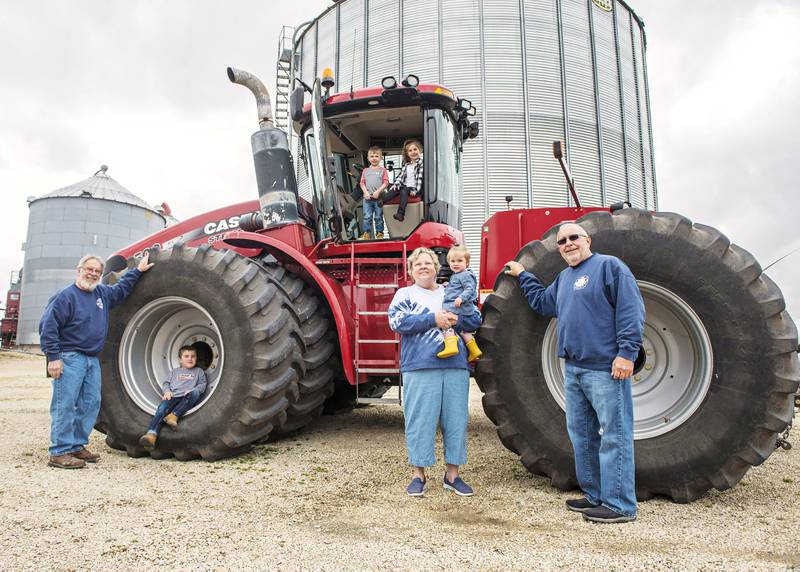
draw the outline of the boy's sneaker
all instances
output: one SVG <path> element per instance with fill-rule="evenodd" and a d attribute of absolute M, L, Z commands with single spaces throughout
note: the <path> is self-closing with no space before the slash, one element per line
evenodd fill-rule
<path fill-rule="evenodd" d="M 148 432 L 142 436 L 139 440 L 139 444 L 146 449 L 150 450 L 154 448 L 157 440 L 157 434 Z"/>
<path fill-rule="evenodd" d="M 567 509 L 576 512 L 580 512 L 582 513 L 590 509 L 596 508 L 601 505 L 597 504 L 593 504 L 584 497 L 577 499 L 570 499 L 565 502 Z"/>
<path fill-rule="evenodd" d="M 446 474 L 443 479 L 443 488 L 454 492 L 460 496 L 472 496 L 474 493 L 473 489 L 463 481 L 460 477 L 456 477 L 454 481 L 451 482 L 447 480 Z"/>
<path fill-rule="evenodd" d="M 407 495 L 414 497 L 419 497 L 424 496 L 424 491 L 426 480 L 415 477 L 407 487 Z"/>
<path fill-rule="evenodd" d="M 176 431 L 178 423 L 178 417 L 174 413 L 170 413 L 165 416 L 163 420 L 166 425 L 172 429 Z"/>
<path fill-rule="evenodd" d="M 604 523 L 617 523 L 634 521 L 637 516 L 628 516 L 624 515 L 604 506 L 600 506 L 583 511 L 583 518 L 588 521 Z"/>

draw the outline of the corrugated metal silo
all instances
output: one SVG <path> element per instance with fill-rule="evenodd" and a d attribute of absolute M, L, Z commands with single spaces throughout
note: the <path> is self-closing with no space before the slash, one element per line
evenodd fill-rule
<path fill-rule="evenodd" d="M 58 290 L 75 281 L 77 263 L 83 255 L 91 253 L 106 257 L 122 247 L 165 227 L 165 217 L 106 174 L 104 165 L 94 176 L 29 201 L 30 211 L 27 238 L 23 248 L 25 252 L 17 344 L 28 349 L 37 348 L 39 343 L 38 323 L 48 299 Z"/>
<path fill-rule="evenodd" d="M 482 134 L 465 144 L 463 174 L 464 185 L 463 228 L 472 251 L 477 255 L 481 224 L 492 213 L 506 208 L 505 195 L 514 195 L 514 207 L 566 206 L 571 202 L 560 168 L 552 156 L 552 141 L 564 139 L 582 203 L 594 207 L 628 199 L 635 207 L 657 209 L 657 198 L 648 95 L 643 24 L 627 3 L 620 0 L 340 0 L 303 31 L 299 44 L 299 77 L 309 85 L 324 67 L 333 67 L 338 90 L 379 85 L 383 76 L 416 74 L 423 83 L 440 83 L 476 105 Z M 307 194 L 305 173 L 299 168 L 300 193 Z"/>

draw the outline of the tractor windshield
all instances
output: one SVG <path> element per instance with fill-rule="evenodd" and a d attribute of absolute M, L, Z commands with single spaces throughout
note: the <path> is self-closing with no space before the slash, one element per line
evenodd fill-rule
<path fill-rule="evenodd" d="M 398 220 L 399 196 L 386 200 L 382 210 L 384 225 L 382 238 L 404 238 L 424 221 L 436 221 L 460 228 L 462 186 L 460 162 L 460 140 L 456 122 L 450 111 L 437 107 L 423 107 L 418 104 L 404 107 L 383 107 L 376 109 L 359 109 L 325 117 L 317 124 L 315 119 L 302 133 L 305 150 L 305 162 L 312 188 L 312 201 L 318 214 L 317 230 L 320 238 L 338 236 L 340 240 L 352 240 L 365 234 L 363 195 L 360 185 L 362 170 L 369 166 L 368 149 L 379 146 L 381 153 L 380 166 L 387 169 L 390 188 L 403 174 L 403 144 L 412 140 L 420 142 L 424 176 L 421 195 L 410 197 L 402 220 Z M 381 230 L 377 227 L 369 235 L 374 239 Z M 341 224 L 337 224 L 337 209 L 341 214 Z"/>

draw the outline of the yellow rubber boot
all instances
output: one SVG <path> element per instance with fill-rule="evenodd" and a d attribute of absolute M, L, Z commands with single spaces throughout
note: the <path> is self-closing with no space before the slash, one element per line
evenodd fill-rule
<path fill-rule="evenodd" d="M 459 353 L 458 344 L 458 339 L 456 335 L 445 337 L 444 342 L 444 348 L 441 352 L 437 353 L 437 358 L 446 358 L 457 355 Z"/>
<path fill-rule="evenodd" d="M 466 347 L 469 351 L 467 361 L 470 362 L 477 361 L 482 356 L 482 352 L 478 346 L 476 340 L 473 338 L 466 343 Z"/>

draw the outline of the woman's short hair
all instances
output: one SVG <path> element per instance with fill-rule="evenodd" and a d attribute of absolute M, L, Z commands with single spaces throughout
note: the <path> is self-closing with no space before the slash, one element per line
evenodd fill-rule
<path fill-rule="evenodd" d="M 431 249 L 423 247 L 419 247 L 414 250 L 407 258 L 407 271 L 410 276 L 412 273 L 412 268 L 413 264 L 420 256 L 424 254 L 428 254 L 431 258 L 437 275 L 441 267 L 440 263 L 436 254 Z"/>
<path fill-rule="evenodd" d="M 403 162 L 407 163 L 411 162 L 407 152 L 408 147 L 413 144 L 419 149 L 422 154 L 423 150 L 422 144 L 417 140 L 413 139 L 411 140 L 407 140 L 404 142 L 402 154 Z"/>
<path fill-rule="evenodd" d="M 470 262 L 470 255 L 469 251 L 466 246 L 457 244 L 456 243 L 448 252 L 447 256 L 448 264 L 452 255 L 459 254 L 463 256 L 467 264 L 471 263 Z"/>

